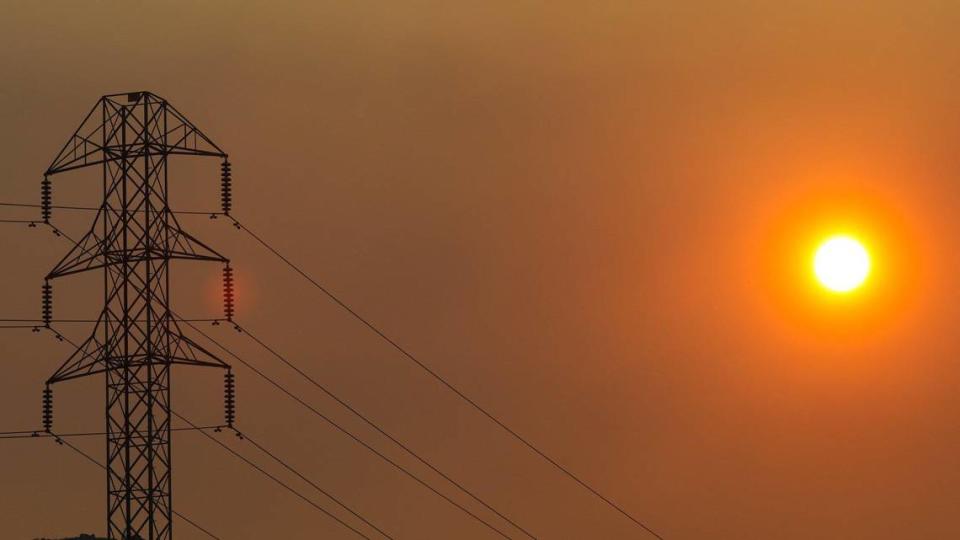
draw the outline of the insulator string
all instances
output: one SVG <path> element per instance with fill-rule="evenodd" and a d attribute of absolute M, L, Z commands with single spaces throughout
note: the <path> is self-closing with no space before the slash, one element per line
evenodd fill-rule
<path fill-rule="evenodd" d="M 49 280 L 46 280 L 42 287 L 42 321 L 44 325 L 49 327 L 51 323 L 53 311 L 52 300 L 52 286 Z"/>
<path fill-rule="evenodd" d="M 234 315 L 234 283 L 233 270 L 231 266 L 228 264 L 223 267 L 223 291 L 224 315 L 226 320 L 232 322 Z"/>
<path fill-rule="evenodd" d="M 223 215 L 229 216 L 232 208 L 232 186 L 231 163 L 226 159 L 224 159 L 221 165 L 221 208 Z"/>
<path fill-rule="evenodd" d="M 235 392 L 235 377 L 231 370 L 228 369 L 224 375 L 224 404 L 225 424 L 232 429 L 234 425 L 236 413 Z"/>
<path fill-rule="evenodd" d="M 48 384 L 43 391 L 42 425 L 45 432 L 50 433 L 53 425 L 53 416 L 52 389 Z"/>
<path fill-rule="evenodd" d="M 49 222 L 51 216 L 52 200 L 52 190 L 50 178 L 44 175 L 41 185 L 41 216 L 45 224 Z"/>

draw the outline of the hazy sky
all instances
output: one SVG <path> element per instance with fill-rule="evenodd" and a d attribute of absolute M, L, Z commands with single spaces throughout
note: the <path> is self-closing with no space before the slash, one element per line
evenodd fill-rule
<path fill-rule="evenodd" d="M 237 215 L 445 377 L 668 539 L 940 539 L 960 536 L 955 506 L 960 493 L 959 345 L 956 341 L 960 162 L 956 149 L 960 112 L 960 4 L 944 1 L 512 2 L 34 2 L 7 0 L 0 22 L 0 201 L 36 201 L 42 172 L 100 94 L 146 89 L 167 98 L 232 155 Z M 225 222 L 184 217 L 188 229 L 233 258 L 240 284 L 239 320 L 371 417 L 543 539 L 645 538 L 637 528 L 541 461 L 427 377 Z M 239 367 L 239 425 L 398 538 L 489 539 L 492 535 L 377 460 Z M 194 433 L 175 435 L 174 506 L 225 539 L 352 537 Z M 0 529 L 6 539 L 104 531 L 104 473 L 49 440 L 0 441 Z M 5 330 L 0 335 L 0 431 L 38 427 L 42 384 L 70 351 L 47 335 Z M 0 318 L 37 317 L 42 277 L 69 247 L 46 231 L 0 223 L 4 252 Z M 865 292 L 842 303 L 822 295 L 809 282 L 809 250 L 822 233 L 853 229 L 875 250 L 877 270 Z M 58 385 L 55 424 L 61 432 L 103 429 L 102 379 Z M 245 339 L 223 326 L 213 334 L 405 463 L 413 464 Z M 219 373 L 177 369 L 173 407 L 201 423 L 221 417 Z M 218 267 L 175 266 L 173 308 L 189 316 L 215 316 Z M 174 200 L 180 208 L 217 208 L 217 166 L 180 161 L 170 165 Z M 95 276 L 57 282 L 57 317 L 90 317 L 99 311 Z M 65 175 L 54 182 L 57 203 L 97 203 L 98 184 Z M 58 212 L 53 221 L 72 233 L 82 232 L 89 215 Z M 221 439 L 266 464 L 254 449 L 223 434 Z M 102 457 L 103 441 L 82 439 L 76 444 Z M 90 330 L 74 324 L 62 331 L 79 340 Z M 3 220 L 33 215 L 0 207 Z M 200 538 L 180 522 L 178 538 Z"/>

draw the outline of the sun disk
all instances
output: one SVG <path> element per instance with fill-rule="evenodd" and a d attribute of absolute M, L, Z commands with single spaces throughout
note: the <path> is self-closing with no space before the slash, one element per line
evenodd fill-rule
<path fill-rule="evenodd" d="M 814 259 L 814 272 L 819 282 L 825 287 L 833 292 L 842 293 L 850 292 L 863 284 L 870 272 L 871 263 L 869 254 L 861 242 L 849 236 L 839 235 L 828 239 L 817 249 Z"/>

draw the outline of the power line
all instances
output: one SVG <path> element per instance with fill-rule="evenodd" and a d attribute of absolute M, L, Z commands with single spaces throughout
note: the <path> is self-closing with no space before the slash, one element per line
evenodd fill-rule
<path fill-rule="evenodd" d="M 51 433 L 51 436 L 54 437 L 56 442 L 61 445 L 69 448 L 100 468 L 106 470 L 105 466 L 94 458 L 85 452 L 69 442 L 61 437 Z M 173 514 L 194 527 L 208 536 L 216 540 L 221 540 L 220 538 L 180 512 L 173 510 Z"/>
<path fill-rule="evenodd" d="M 262 452 L 270 457 L 282 466 L 313 487 L 318 491 L 335 502 L 343 508 L 387 538 L 393 540 L 391 536 L 346 505 L 323 488 L 305 476 L 284 460 L 265 448 L 246 433 L 234 428 L 233 430 L 241 439 L 250 443 Z"/>
<path fill-rule="evenodd" d="M 55 434 L 46 432 L 42 429 L 30 431 L 16 431 L 0 432 L 0 439 L 37 438 L 49 438 L 53 437 L 66 438 L 72 438 L 98 436 L 104 436 L 110 434 L 106 432 L 87 432 L 61 433 Z M 189 427 L 171 428 L 171 432 L 178 432 L 202 430 L 215 430 L 224 428 L 226 425 L 209 425 L 195 428 Z"/>
<path fill-rule="evenodd" d="M 0 318 L 0 322 L 7 323 L 19 322 L 28 323 L 45 323 L 44 319 L 16 318 Z M 90 323 L 97 322 L 97 319 L 51 319 L 50 323 Z"/>
<path fill-rule="evenodd" d="M 206 437 L 233 455 L 258 471 L 282 487 L 289 491 L 315 508 L 359 536 L 368 540 L 372 540 L 360 531 L 319 505 L 261 467 L 257 465 L 222 442 L 208 433 L 201 431 Z M 171 409 L 170 413 L 179 418 L 188 424 L 193 425 L 189 420 Z"/>
<path fill-rule="evenodd" d="M 235 227 L 243 231 L 280 259 L 357 320 L 400 353 L 418 366 L 436 380 L 547 462 L 641 528 L 658 539 L 664 540 L 662 536 L 583 480 L 518 433 L 451 383 L 388 336 L 375 325 L 314 279 L 237 219 L 231 216 Z"/>
<path fill-rule="evenodd" d="M 38 220 L 24 220 L 4 219 L 0 219 L 0 223 L 21 224 L 27 224 L 35 226 Z"/>
<path fill-rule="evenodd" d="M 51 205 L 47 208 L 64 210 L 83 211 L 99 211 L 103 207 L 67 205 Z M 217 216 L 224 215 L 223 212 L 217 211 L 181 210 L 170 210 L 171 213 L 182 215 L 200 215 Z M 0 206 L 11 207 L 34 208 L 41 209 L 44 207 L 40 204 L 24 203 L 0 202 Z M 39 222 L 43 220 L 36 220 L 33 222 Z M 30 221 L 24 221 L 24 223 L 30 223 Z"/>
<path fill-rule="evenodd" d="M 262 347 L 305 379 L 378 432 L 463 492 L 531 538 L 536 539 L 533 534 L 489 504 L 464 486 L 439 469 L 399 440 L 387 432 L 380 426 L 328 389 L 256 336 L 244 327 L 237 325 L 237 329 L 248 336 Z"/>
<path fill-rule="evenodd" d="M 99 208 L 90 206 L 81 206 L 59 205 L 50 205 L 49 208 L 57 209 L 72 210 L 94 211 L 99 210 Z M 13 207 L 36 208 L 42 209 L 43 205 L 39 204 L 27 203 L 0 202 L 0 206 Z"/>
<path fill-rule="evenodd" d="M 236 360 L 250 369 L 256 374 L 305 408 L 357 443 L 418 483 L 502 537 L 509 539 L 512 538 L 490 523 L 415 475 L 407 469 L 367 443 L 354 434 L 325 415 L 298 396 L 226 347 L 191 323 L 185 323 L 190 327 Z"/>
<path fill-rule="evenodd" d="M 95 323 L 101 321 L 98 319 L 52 319 L 48 322 L 57 324 L 78 323 Z M 4 319 L 0 317 L 0 323 L 15 323 L 19 322 L 26 323 L 47 323 L 43 319 L 15 318 Z M 197 318 L 195 319 L 184 319 L 182 320 L 193 322 L 222 322 L 224 319 L 216 318 Z M 129 322 L 146 322 L 146 319 L 130 319 Z M 27 326 L 32 328 L 34 326 Z"/>

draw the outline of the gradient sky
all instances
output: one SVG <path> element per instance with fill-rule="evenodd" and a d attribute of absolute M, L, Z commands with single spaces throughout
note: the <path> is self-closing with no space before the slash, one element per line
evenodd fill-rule
<path fill-rule="evenodd" d="M 42 171 L 101 94 L 147 89 L 170 100 L 232 155 L 237 215 L 460 388 L 669 539 L 940 539 L 960 536 L 955 504 L 960 495 L 959 346 L 956 340 L 960 163 L 955 147 L 960 124 L 960 4 L 944 1 L 386 2 L 33 2 L 9 0 L 0 19 L 0 201 L 36 201 Z M 630 523 L 565 479 L 452 396 L 222 221 L 185 217 L 188 229 L 234 259 L 240 285 L 239 320 L 395 434 L 542 538 L 645 538 Z M 238 424 L 399 538 L 480 539 L 491 535 L 294 406 L 240 367 Z M 175 435 L 174 505 L 225 539 L 351 537 L 195 433 Z M 7 539 L 103 531 L 104 473 L 48 440 L 0 441 L 0 528 Z M 0 430 L 30 429 L 39 425 L 41 385 L 69 351 L 48 336 L 6 330 L 0 337 Z M 4 253 L 0 317 L 37 317 L 41 279 L 69 246 L 46 232 L 0 224 Z M 853 228 L 876 250 L 877 270 L 864 293 L 838 303 L 810 283 L 808 253 L 822 233 Z M 56 421 L 60 431 L 103 429 L 102 380 L 58 385 Z M 174 407 L 199 422 L 219 420 L 220 374 L 177 369 Z M 174 308 L 192 316 L 216 315 L 217 267 L 175 267 Z M 170 168 L 177 207 L 217 208 L 217 164 L 176 162 Z M 349 425 L 362 428 L 243 338 L 222 327 L 215 334 Z M 96 315 L 96 297 L 80 278 L 57 283 L 57 317 Z M 58 204 L 97 202 L 97 184 L 63 176 L 54 181 Z M 58 213 L 54 220 L 77 234 L 90 216 Z M 102 440 L 77 441 L 100 457 Z M 62 330 L 76 340 L 88 332 L 77 325 Z M 0 208 L 4 219 L 33 216 Z M 181 523 L 178 538 L 199 538 Z"/>

